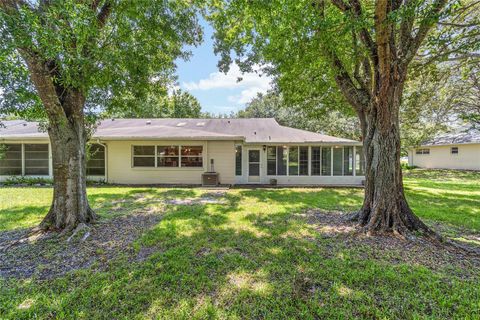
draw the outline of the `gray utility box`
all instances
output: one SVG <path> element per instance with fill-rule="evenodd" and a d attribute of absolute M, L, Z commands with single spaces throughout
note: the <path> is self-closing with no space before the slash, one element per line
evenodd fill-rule
<path fill-rule="evenodd" d="M 219 184 L 219 174 L 216 172 L 206 172 L 202 174 L 202 185 L 205 186 L 218 186 Z"/>

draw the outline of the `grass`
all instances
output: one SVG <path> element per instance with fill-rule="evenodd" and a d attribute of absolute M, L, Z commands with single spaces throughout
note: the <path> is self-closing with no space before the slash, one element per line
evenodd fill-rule
<path fill-rule="evenodd" d="M 32 279 L 0 280 L 0 319 L 61 318 L 95 319 L 100 318 L 133 319 L 156 318 L 160 319 L 279 318 L 317 319 L 328 318 L 391 318 L 414 319 L 422 318 L 471 319 L 480 317 L 480 289 L 477 278 L 462 277 L 458 270 L 429 268 L 417 263 L 393 262 L 376 258 L 379 254 L 364 247 L 352 248 L 332 239 L 323 237 L 313 229 L 299 213 L 309 208 L 321 208 L 327 210 L 354 211 L 361 203 L 363 191 L 356 189 L 275 189 L 253 190 L 233 189 L 224 196 L 228 203 L 186 206 L 167 206 L 162 220 L 134 243 L 134 248 L 149 247 L 155 251 L 146 261 L 132 262 L 123 257 L 111 262 L 110 268 L 104 272 L 79 271 L 48 281 Z M 414 170 L 405 177 L 408 199 L 418 215 L 430 222 L 438 221 L 476 231 L 480 230 L 480 190 L 478 174 L 470 173 L 461 177 Z M 175 189 L 101 187 L 89 189 L 90 202 L 103 219 L 140 210 L 145 207 L 145 202 L 136 199 L 150 200 L 153 206 L 158 198 L 196 198 L 208 191 L 197 189 Z M 48 208 L 52 190 L 47 188 L 1 188 L 0 193 L 0 229 L 7 230 L 36 225 Z"/>

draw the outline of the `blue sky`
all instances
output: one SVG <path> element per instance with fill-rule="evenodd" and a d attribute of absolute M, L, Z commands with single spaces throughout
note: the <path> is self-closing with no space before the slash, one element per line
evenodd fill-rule
<path fill-rule="evenodd" d="M 204 42 L 198 47 L 190 48 L 193 54 L 189 61 L 178 60 L 177 64 L 178 84 L 181 89 L 189 92 L 199 100 L 202 106 L 202 110 L 217 114 L 222 113 L 229 113 L 233 111 L 237 111 L 244 108 L 246 103 L 252 99 L 258 92 L 266 92 L 270 86 L 270 79 L 265 76 L 262 77 L 254 73 L 242 74 L 236 65 L 231 66 L 230 70 L 226 75 L 218 71 L 217 64 L 219 59 L 213 52 L 212 28 L 204 21 L 201 22 L 204 29 Z M 238 77 L 244 78 L 241 82 L 237 82 Z"/>

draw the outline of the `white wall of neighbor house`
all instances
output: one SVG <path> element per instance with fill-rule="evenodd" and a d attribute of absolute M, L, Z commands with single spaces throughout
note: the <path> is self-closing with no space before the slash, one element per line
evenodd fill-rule
<path fill-rule="evenodd" d="M 409 165 L 416 166 L 421 168 L 436 169 L 450 169 L 473 170 L 480 170 L 480 144 L 460 144 L 458 145 L 420 147 L 409 151 Z"/>
<path fill-rule="evenodd" d="M 359 152 L 362 146 L 345 146 L 350 147 L 353 152 L 353 158 L 351 164 L 351 173 L 345 173 L 342 167 L 341 172 L 334 172 L 334 158 L 333 149 L 337 149 L 338 154 L 342 153 L 342 165 L 343 167 L 343 150 L 344 146 L 327 145 L 257 145 L 243 145 L 237 142 L 237 154 L 241 151 L 241 174 L 237 167 L 235 180 L 236 184 L 248 184 L 253 183 L 270 184 L 270 179 L 276 179 L 278 185 L 361 185 L 365 177 L 361 171 L 356 172 L 358 159 L 356 156 L 357 147 Z M 286 149 L 287 160 L 285 173 L 279 174 L 277 163 L 276 174 L 268 174 L 268 147 L 280 147 Z M 301 146 L 308 149 L 307 164 L 307 171 L 302 174 L 299 172 L 292 174 L 289 160 L 290 147 L 296 148 Z M 327 157 L 330 164 L 325 172 L 314 173 L 312 161 L 314 157 L 312 153 L 315 147 L 317 151 L 320 147 L 331 151 Z M 249 178 L 249 150 L 260 150 L 260 179 L 256 181 Z M 322 158 L 318 163 L 322 172 Z"/>
<path fill-rule="evenodd" d="M 201 177 L 202 173 L 211 170 L 210 163 L 212 158 L 214 161 L 214 170 L 219 173 L 221 184 L 230 184 L 234 183 L 234 141 L 228 141 L 142 141 L 106 141 L 108 153 L 108 182 L 112 183 L 129 184 L 201 184 Z M 134 146 L 156 146 L 157 149 L 163 146 L 202 146 L 202 167 L 181 167 L 180 165 L 173 167 L 158 167 L 159 159 L 156 160 L 157 166 L 151 167 L 144 167 L 134 166 L 133 153 Z"/>

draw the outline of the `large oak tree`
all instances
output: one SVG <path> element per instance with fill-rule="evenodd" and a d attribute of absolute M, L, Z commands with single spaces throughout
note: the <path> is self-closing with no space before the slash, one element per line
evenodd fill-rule
<path fill-rule="evenodd" d="M 451 15 L 459 5 L 459 1 L 437 0 L 420 1 L 416 0 L 234 0 L 227 2 L 212 1 L 209 18 L 216 30 L 216 50 L 222 57 L 220 68 L 226 71 L 234 58 L 241 69 L 247 71 L 259 64 L 265 66 L 265 70 L 276 76 L 277 83 L 287 98 L 296 96 L 300 99 L 321 98 L 337 90 L 355 111 L 360 121 L 366 160 L 366 177 L 364 202 L 356 217 L 367 232 L 391 232 L 407 236 L 415 231 L 432 234 L 430 230 L 411 210 L 405 197 L 400 162 L 400 145 L 399 112 L 409 68 L 432 28 L 438 25 L 439 21 Z M 336 83 L 336 88 L 330 87 L 332 82 Z"/>
<path fill-rule="evenodd" d="M 1 95 L 0 108 L 6 113 L 42 114 L 47 118 L 46 127 L 51 143 L 54 184 L 54 195 L 50 209 L 40 226 L 46 229 L 71 230 L 80 223 L 88 223 L 95 219 L 95 214 L 89 205 L 86 192 L 85 146 L 89 136 L 89 119 L 102 106 L 115 105 L 127 108 L 152 91 L 162 91 L 173 77 L 175 59 L 187 56 L 183 46 L 197 44 L 201 39 L 201 30 L 198 24 L 196 12 L 190 1 L 120 0 L 41 0 L 37 1 L 15 0 L 0 0 L 0 79 Z"/>

